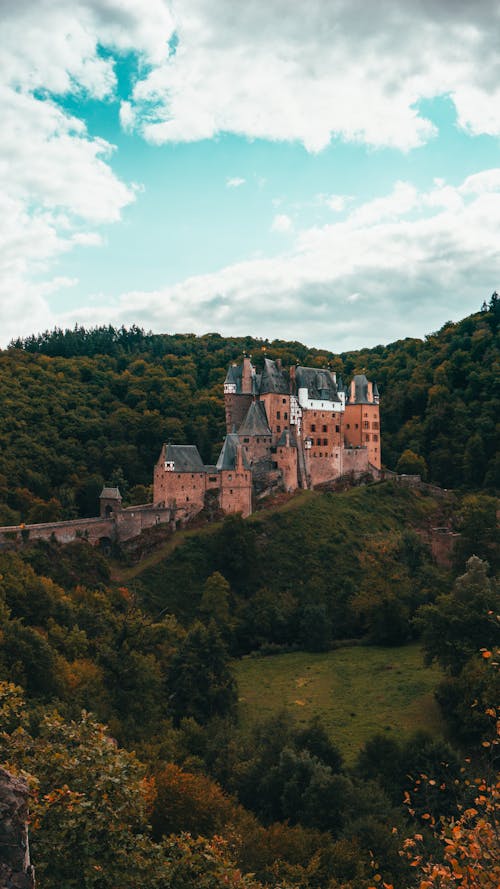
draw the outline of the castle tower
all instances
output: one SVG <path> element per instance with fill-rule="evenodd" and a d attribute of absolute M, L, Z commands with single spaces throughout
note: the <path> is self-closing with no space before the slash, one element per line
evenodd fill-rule
<path fill-rule="evenodd" d="M 245 357 L 242 365 L 233 364 L 229 367 L 224 384 L 224 396 L 226 420 L 226 434 L 231 434 L 234 428 L 238 429 L 247 413 L 253 398 L 255 387 L 255 370 L 249 358 Z"/>
<path fill-rule="evenodd" d="M 345 408 L 344 433 L 346 444 L 352 447 L 366 447 L 368 452 L 368 463 L 377 468 L 381 469 L 381 449 L 380 426 L 379 393 L 376 383 L 369 382 L 364 374 L 356 374 L 352 380 L 349 391 L 349 398 Z"/>
<path fill-rule="evenodd" d="M 109 518 L 114 514 L 121 511 L 122 507 L 122 498 L 118 487 L 103 487 L 99 498 L 100 506 L 100 516 L 104 518 Z"/>

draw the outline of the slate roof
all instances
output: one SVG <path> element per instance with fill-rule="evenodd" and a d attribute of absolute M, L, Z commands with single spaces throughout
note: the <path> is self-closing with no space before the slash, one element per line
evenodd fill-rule
<path fill-rule="evenodd" d="M 239 435 L 250 436 L 268 436 L 272 434 L 268 422 L 264 403 L 260 402 L 252 402 L 244 419 L 239 429 Z"/>
<path fill-rule="evenodd" d="M 373 396 L 379 398 L 380 396 L 376 381 L 373 384 Z"/>
<path fill-rule="evenodd" d="M 100 495 L 100 499 L 112 499 L 123 500 L 121 495 L 118 487 L 103 487 Z"/>
<path fill-rule="evenodd" d="M 265 358 L 264 361 L 264 366 L 260 381 L 260 394 L 272 393 L 279 394 L 289 394 L 290 388 L 288 375 L 283 370 L 279 368 L 275 361 Z"/>
<path fill-rule="evenodd" d="M 277 446 L 284 447 L 288 446 L 287 439 L 287 434 L 289 438 L 289 445 L 293 447 L 297 447 L 296 439 L 292 430 L 288 429 L 284 429 L 278 441 L 277 442 Z"/>
<path fill-rule="evenodd" d="M 205 470 L 201 457 L 195 445 L 177 445 L 168 443 L 165 447 L 165 461 L 174 462 L 174 470 L 178 472 L 200 472 Z"/>
<path fill-rule="evenodd" d="M 236 387 L 236 393 L 241 393 L 242 383 L 242 365 L 231 364 L 228 369 L 225 381 L 226 384 L 234 384 Z"/>
<path fill-rule="evenodd" d="M 216 467 L 218 471 L 235 469 L 236 463 L 237 450 L 239 443 L 239 435 L 232 433 L 226 436 Z M 243 450 L 242 449 L 242 454 L 244 466 L 248 469 L 249 465 Z"/>
<path fill-rule="evenodd" d="M 368 400 L 368 380 L 364 374 L 358 374 L 353 377 L 353 379 L 355 386 L 355 391 L 354 402 L 350 398 L 350 403 L 361 404 L 366 404 L 370 403 Z"/>
<path fill-rule="evenodd" d="M 330 370 L 298 366 L 296 369 L 296 379 L 297 389 L 304 388 L 308 389 L 308 398 L 316 400 L 335 401 L 339 401 L 338 388 L 333 375 Z"/>

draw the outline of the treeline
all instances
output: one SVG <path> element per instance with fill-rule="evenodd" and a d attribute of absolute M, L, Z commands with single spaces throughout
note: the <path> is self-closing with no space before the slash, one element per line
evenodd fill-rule
<path fill-rule="evenodd" d="M 432 481 L 449 488 L 496 490 L 500 485 L 500 465 L 496 447 L 496 426 L 500 402 L 499 392 L 498 297 L 496 293 L 481 311 L 422 340 L 406 339 L 384 346 L 341 354 L 309 348 L 297 342 L 244 338 L 224 338 L 214 332 L 204 336 L 152 334 L 135 327 L 57 330 L 15 341 L 0 356 L 0 522 L 5 524 L 54 520 L 96 514 L 99 489 L 104 482 L 118 484 L 130 503 L 147 501 L 154 463 L 164 441 L 196 443 L 206 463 L 215 460 L 225 432 L 222 386 L 228 364 L 250 353 L 258 366 L 265 355 L 282 359 L 283 364 L 329 365 L 347 381 L 358 371 L 377 381 L 381 394 L 383 461 L 389 468 L 407 471 L 417 468 Z"/>

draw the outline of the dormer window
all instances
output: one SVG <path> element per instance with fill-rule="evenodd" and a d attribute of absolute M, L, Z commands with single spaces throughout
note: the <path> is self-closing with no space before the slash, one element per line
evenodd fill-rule
<path fill-rule="evenodd" d="M 175 468 L 174 461 L 165 461 L 165 470 L 168 471 L 174 471 Z"/>

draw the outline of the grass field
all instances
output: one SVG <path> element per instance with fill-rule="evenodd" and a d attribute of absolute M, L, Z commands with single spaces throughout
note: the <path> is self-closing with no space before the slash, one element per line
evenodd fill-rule
<path fill-rule="evenodd" d="M 351 763 L 360 747 L 376 732 L 386 732 L 397 738 L 407 736 L 417 729 L 424 729 L 435 734 L 442 734 L 442 725 L 438 707 L 432 694 L 441 674 L 437 667 L 424 668 L 420 646 L 414 644 L 396 648 L 352 646 L 318 654 L 301 652 L 258 658 L 247 657 L 235 663 L 234 668 L 239 687 L 241 720 L 245 724 L 267 717 L 285 708 L 293 714 L 299 724 L 306 722 L 313 716 L 319 715 L 347 762 Z"/>

